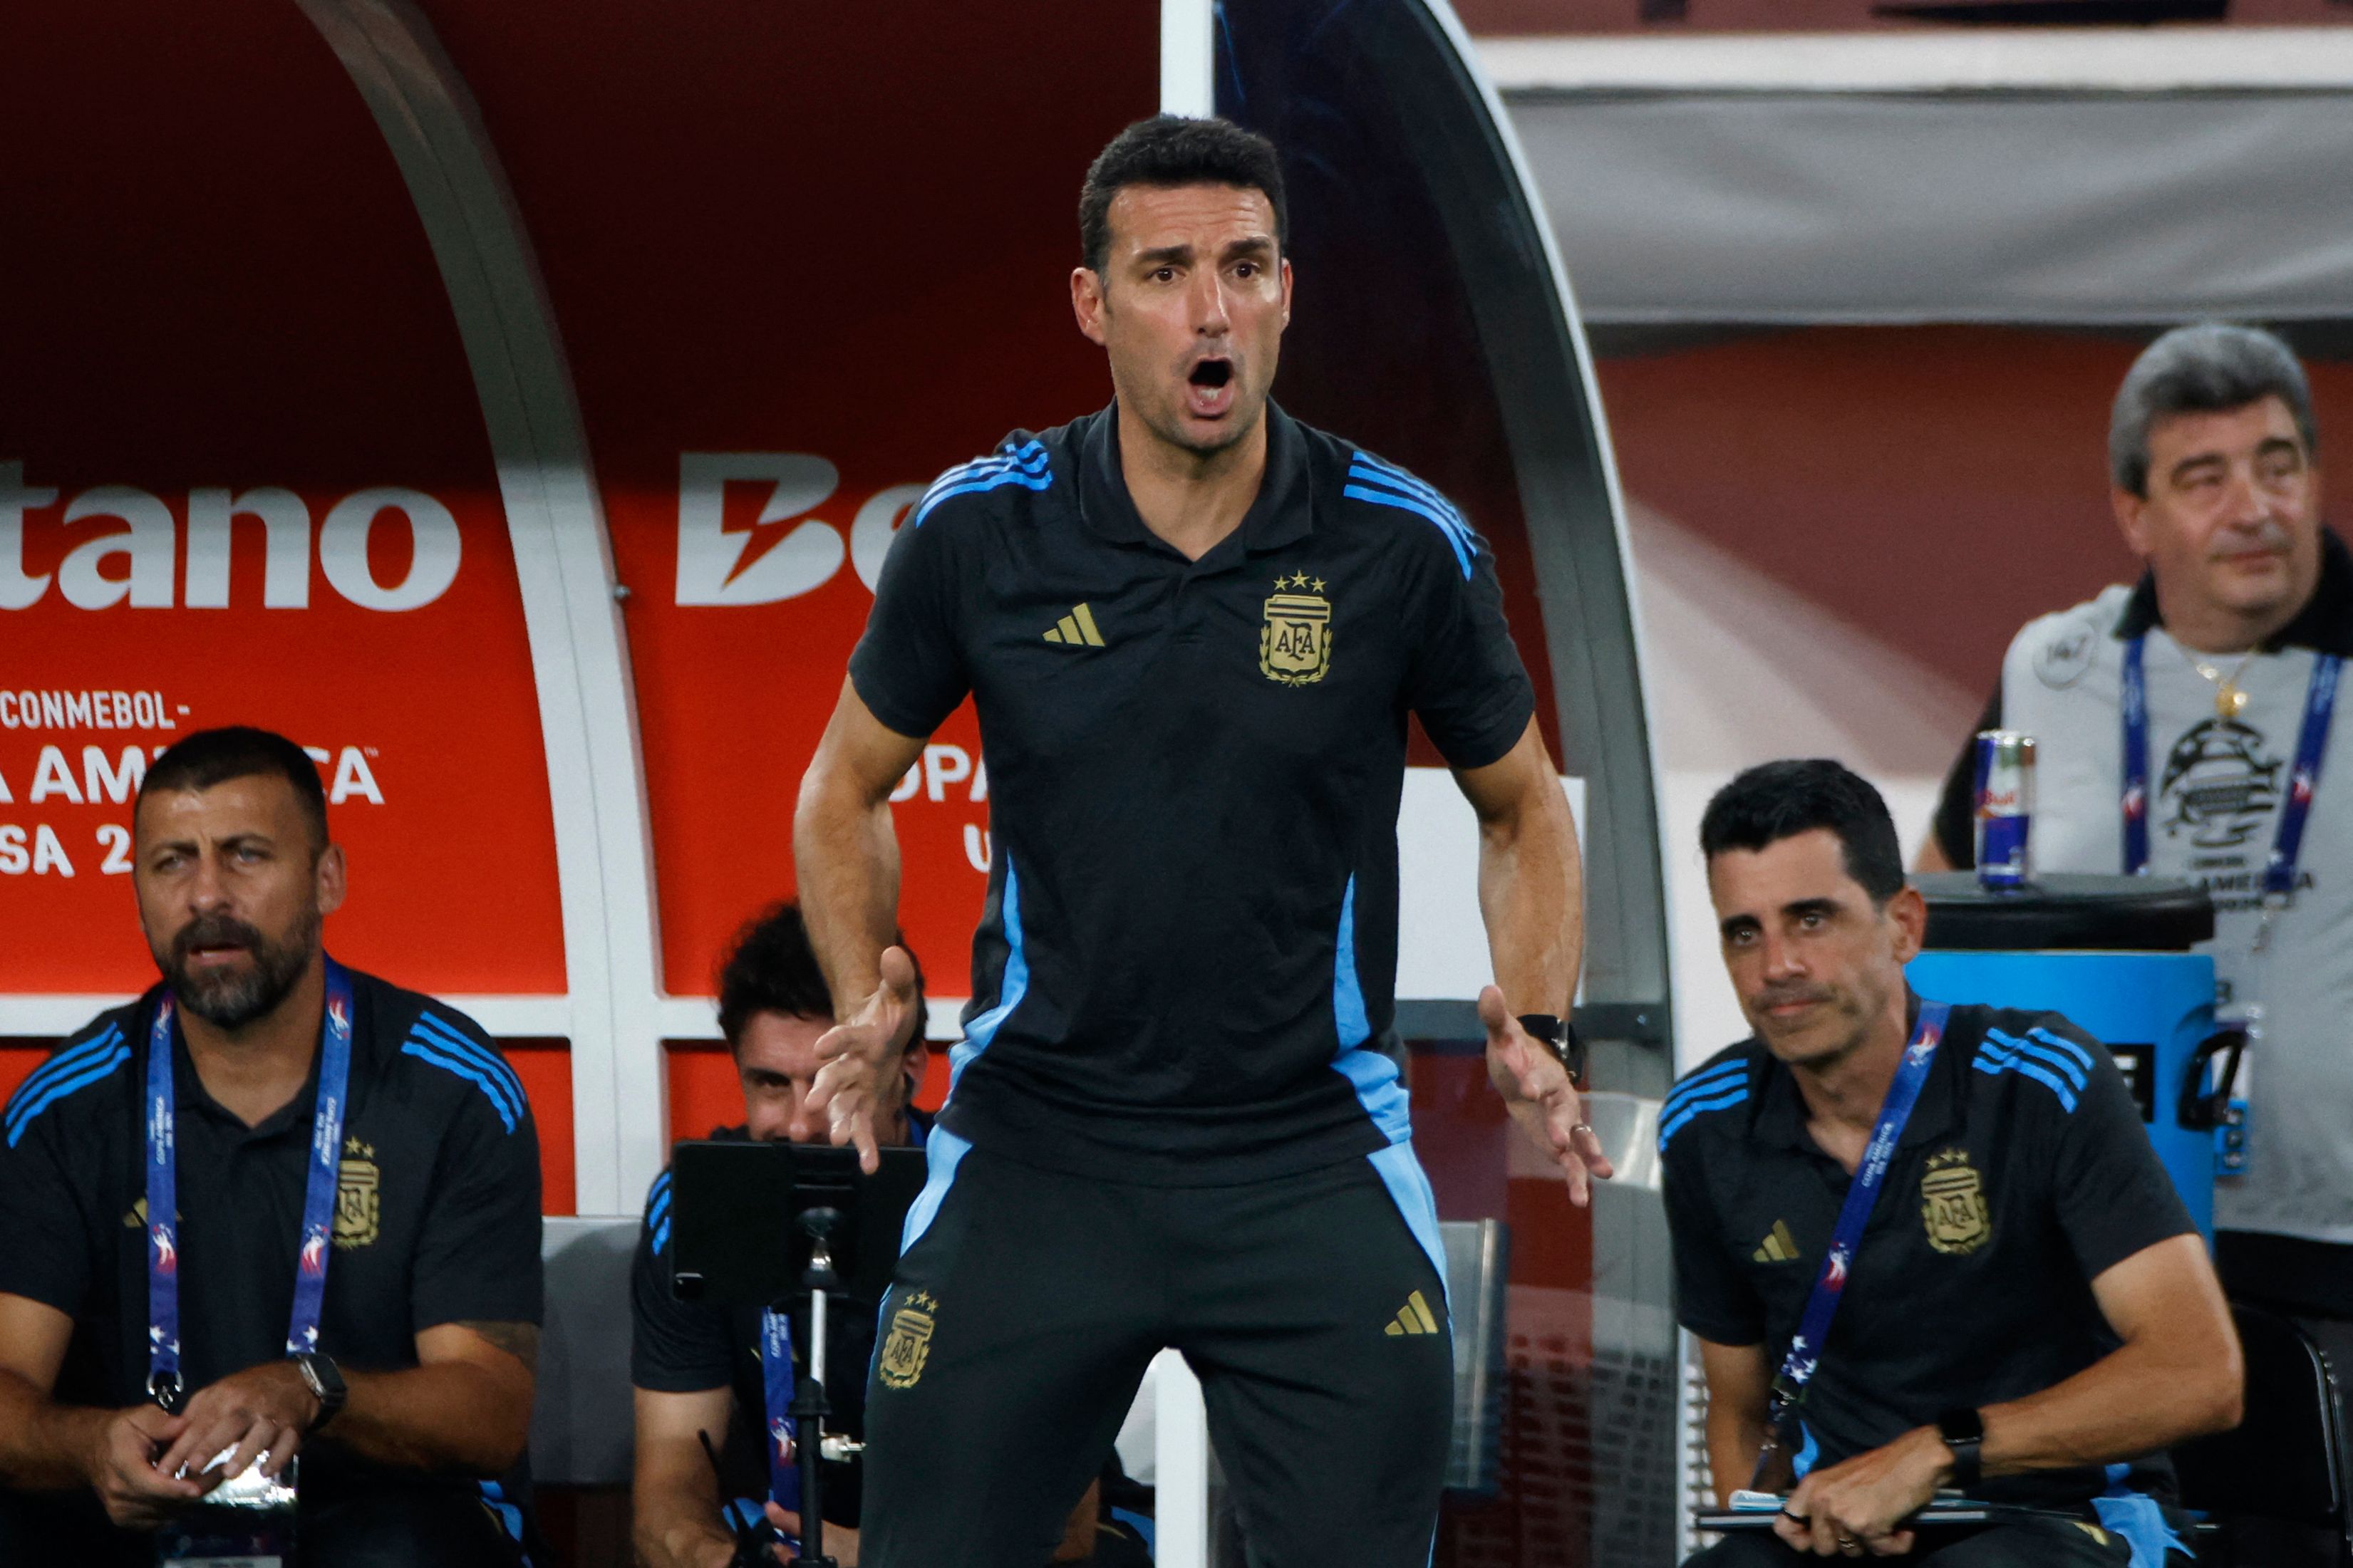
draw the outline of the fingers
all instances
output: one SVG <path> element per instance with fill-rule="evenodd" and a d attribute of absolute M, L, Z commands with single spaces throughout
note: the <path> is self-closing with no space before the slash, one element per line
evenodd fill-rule
<path fill-rule="evenodd" d="M 1863 1543 L 1871 1554 L 1876 1556 L 1896 1556 L 1910 1553 L 1914 1544 L 1914 1531 L 1901 1531 L 1864 1539 Z"/>
<path fill-rule="evenodd" d="M 237 1428 L 223 1421 L 209 1404 L 193 1403 L 184 1414 L 185 1429 L 154 1462 L 153 1468 L 165 1476 L 176 1476 L 185 1468 L 200 1468 L 205 1460 L 236 1440 Z"/>
<path fill-rule="evenodd" d="M 797 1512 L 786 1510 L 772 1500 L 764 1507 L 768 1522 L 783 1534 L 797 1539 L 802 1529 Z"/>
<path fill-rule="evenodd" d="M 835 1148 L 853 1143 L 859 1152 L 860 1170 L 871 1175 L 879 1171 L 879 1150 L 873 1130 L 872 1096 L 861 1086 L 854 1088 L 845 1085 L 830 1100 L 828 1107 L 828 1141 Z"/>
<path fill-rule="evenodd" d="M 1597 1131 L 1591 1126 L 1580 1124 L 1571 1130 L 1577 1142 L 1574 1148 L 1580 1161 L 1595 1176 L 1605 1179 L 1614 1176 L 1614 1164 L 1607 1155 Z"/>
<path fill-rule="evenodd" d="M 118 1417 L 108 1426 L 97 1490 L 110 1518 L 127 1528 L 149 1527 L 166 1519 L 174 1506 L 201 1497 L 204 1488 L 155 1468 L 153 1454 L 164 1430 L 175 1435 L 183 1423 L 179 1417 L 151 1418 L 136 1408 Z"/>
<path fill-rule="evenodd" d="M 242 1475 L 265 1451 L 271 1457 L 272 1475 L 282 1469 L 286 1460 L 291 1458 L 295 1437 L 291 1429 L 267 1416 L 256 1416 L 228 1458 L 215 1473 L 215 1485 Z"/>

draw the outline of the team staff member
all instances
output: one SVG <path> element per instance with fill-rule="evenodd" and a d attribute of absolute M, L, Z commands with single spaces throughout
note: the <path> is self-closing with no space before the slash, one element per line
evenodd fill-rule
<path fill-rule="evenodd" d="M 1796 1562 L 1800 1553 L 1916 1554 L 1943 1567 L 2157 1563 L 2169 1548 L 2168 1445 L 2237 1422 L 2242 1375 L 2235 1331 L 2203 1248 L 2143 1129 L 2134 1100 L 2104 1047 L 2058 1016 L 1919 1001 L 1904 981 L 1926 927 L 1926 901 L 1905 883 L 1893 822 L 1875 790 L 1835 762 L 1770 763 L 1740 774 L 1710 802 L 1700 833 L 1726 965 L 1754 1036 L 1687 1075 L 1663 1102 L 1660 1140 L 1681 1321 L 1699 1338 L 1709 1395 L 1706 1437 L 1718 1497 L 1751 1483 L 1777 1383 L 1802 1391 L 1782 1447 L 1800 1477 L 1770 1535 L 1731 1536 L 1694 1561 L 1714 1568 Z M 1978 1499 L 2073 1512 L 2081 1520 L 2001 1524 L 1957 1542 L 1902 1526 L 1945 1485 Z"/>
<path fill-rule="evenodd" d="M 648 1568 L 723 1568 L 734 1560 L 738 1531 L 723 1519 L 723 1499 L 739 1520 L 758 1518 L 766 1491 L 770 1480 L 761 1420 L 765 1406 L 760 1311 L 679 1301 L 670 1290 L 667 1259 L 670 1174 L 665 1171 L 649 1194 L 633 1271 L 633 1373 L 637 1435 L 633 1509 L 638 1552 Z M 823 1144 L 828 1124 L 808 1108 L 807 1094 L 819 1064 L 815 1043 L 832 1026 L 833 1007 L 797 905 L 776 905 L 743 930 L 722 969 L 718 990 L 719 1023 L 736 1066 L 747 1111 L 744 1124 L 715 1131 L 712 1137 Z M 875 1351 L 875 1316 L 871 1303 L 838 1309 L 829 1319 L 829 1365 L 859 1371 L 830 1380 L 828 1430 L 863 1436 L 863 1371 Z M 920 1146 L 932 1120 L 910 1103 L 928 1065 L 929 1050 L 919 1030 L 909 1038 L 875 1125 L 878 1143 Z M 827 1467 L 827 1552 L 847 1566 L 860 1562 L 860 1466 L 854 1461 Z M 1066 1531 L 1056 1562 L 1095 1560 L 1098 1536 L 1133 1542 L 1133 1531 L 1103 1513 L 1092 1491 Z M 798 1535 L 798 1515 L 769 1504 L 766 1516 L 785 1533 Z M 806 1310 L 790 1315 L 794 1344 L 806 1343 Z M 702 1445 L 705 1434 L 720 1441 L 718 1477 Z M 917 1016 L 923 1011 L 921 972 L 914 978 Z"/>
<path fill-rule="evenodd" d="M 266 1450 L 274 1474 L 298 1455 L 301 1560 L 315 1568 L 515 1564 L 524 1520 L 512 1487 L 492 1480 L 516 1468 L 526 1445 L 542 1295 L 536 1131 L 520 1082 L 477 1026 L 443 1004 L 336 964 L 322 951 L 322 924 L 345 900 L 346 872 L 313 763 L 283 737 L 241 727 L 188 735 L 148 771 L 134 807 L 132 888 L 162 984 L 76 1034 L 7 1102 L 0 1162 L 0 1562 L 153 1564 L 152 1532 Z"/>
<path fill-rule="evenodd" d="M 1492 1077 L 1582 1200 L 1589 1173 L 1609 1173 L 1564 1068 L 1512 1015 L 1556 1033 L 1580 956 L 1576 839 L 1482 542 L 1436 490 L 1391 464 L 1288 417 L 1267 398 L 1292 301 L 1281 177 L 1271 144 L 1223 121 L 1159 118 L 1129 127 L 1088 172 L 1071 297 L 1081 331 L 1107 351 L 1114 404 L 944 475 L 902 527 L 839 707 L 803 784 L 795 839 L 803 901 L 843 1016 L 815 1088 L 839 1141 L 871 1146 L 879 1084 L 914 1019 L 904 955 L 889 947 L 898 888 L 888 796 L 934 728 L 971 692 L 989 757 L 995 853 L 951 1099 L 928 1145 L 933 1182 L 911 1218 L 870 1398 L 866 1555 L 887 1568 L 1035 1563 L 1102 1460 L 1151 1355 L 1173 1344 L 1197 1367 L 1255 1562 L 1419 1567 L 1429 1554 L 1449 1429 L 1451 1371 L 1433 1201 L 1413 1157 L 1391 1026 L 1398 881 L 1395 837 L 1409 710 L 1449 761 L 1482 821 L 1482 896 L 1501 986 L 1483 993 Z"/>
<path fill-rule="evenodd" d="M 2309 387 L 2293 353 L 2268 332 L 2205 324 L 2165 333 L 2131 367 L 2116 396 L 2110 429 L 2113 508 L 2126 542 L 2147 567 L 2137 584 L 2027 624 L 2010 647 L 1984 724 L 2024 731 L 2039 742 L 2033 857 L 2045 870 L 2147 871 L 2204 883 L 2218 909 L 2214 954 L 2225 1016 L 2260 1011 L 2261 1037 L 2247 1057 L 2251 1105 L 2247 1169 L 2217 1184 L 2218 1261 L 2229 1287 L 2299 1312 L 2353 1321 L 2353 724 L 2334 722 L 2339 661 L 2353 654 L 2353 558 L 2321 521 L 2321 480 Z M 1924 865 L 1972 866 L 1970 774 L 1966 755 L 1949 778 Z M 2137 667 L 2147 721 L 2128 730 L 2122 700 Z M 2123 803 L 2137 769 L 2142 810 L 2130 827 Z"/>

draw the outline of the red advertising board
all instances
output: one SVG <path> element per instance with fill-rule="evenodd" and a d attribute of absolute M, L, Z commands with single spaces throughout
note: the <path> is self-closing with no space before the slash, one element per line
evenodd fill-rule
<path fill-rule="evenodd" d="M 8 374 L 0 389 L 0 975 L 8 993 L 129 993 L 153 978 L 127 889 L 129 795 L 153 751 L 197 728 L 244 721 L 276 729 L 315 749 L 352 868 L 353 896 L 327 930 L 338 955 L 407 985 L 443 992 L 561 993 L 565 984 L 545 767 L 513 560 L 480 413 L 441 281 L 397 170 L 351 82 L 295 6 L 195 11 L 159 4 L 131 6 L 100 29 L 70 8 L 14 17 L 0 89 L 0 145 L 52 153 L 8 159 L 8 207 L 29 217 L 0 256 L 0 292 L 41 307 L 11 313 Z"/>
<path fill-rule="evenodd" d="M 663 986 L 672 994 L 707 994 L 728 937 L 760 906 L 793 892 L 790 822 L 797 784 L 835 701 L 892 523 L 940 469 L 988 449 L 1009 426 L 1058 424 L 1109 399 L 1102 355 L 1077 334 L 1067 301 L 1078 188 L 1090 159 L 1121 126 L 1157 107 L 1155 6 L 1090 10 L 1082 47 L 1057 46 L 1070 13 L 1041 4 L 926 8 L 917 27 L 882 26 L 860 7 L 777 9 L 766 0 L 716 0 L 691 11 L 592 0 L 568 11 L 562 49 L 530 17 L 498 7 L 436 6 L 434 19 L 477 96 L 533 237 L 571 363 L 623 585 L 659 889 Z M 905 862 L 902 918 L 937 994 L 962 994 L 985 884 L 987 809 L 976 725 L 967 707 L 938 733 L 895 812 Z"/>
<path fill-rule="evenodd" d="M 482 422 L 442 283 L 396 167 L 348 78 L 298 8 L 129 5 L 13 16 L 0 72 L 6 209 L 26 218 L 0 254 L 0 292 L 39 307 L 11 312 L 8 376 L 0 382 L 0 994 L 127 995 L 154 979 L 128 889 L 130 798 L 153 753 L 195 729 L 241 721 L 281 731 L 313 750 L 352 867 L 352 899 L 326 930 L 340 957 L 401 984 L 440 993 L 562 994 L 566 984 L 545 765 L 515 568 Z M 565 1052 L 517 1051 L 543 1124 L 547 1207 L 571 1208 L 574 1168 Z M 38 1062 L 44 1041 L 0 1047 L 0 1092 Z M 40 1033 L 71 1026 L 51 1008 Z"/>

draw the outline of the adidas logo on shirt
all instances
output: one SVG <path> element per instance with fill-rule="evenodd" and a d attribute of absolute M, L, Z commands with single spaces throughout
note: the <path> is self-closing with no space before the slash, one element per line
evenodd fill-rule
<path fill-rule="evenodd" d="M 1385 1329 L 1385 1334 L 1390 1336 L 1420 1335 L 1439 1332 L 1439 1326 L 1421 1292 L 1417 1289 L 1409 1297 L 1405 1305 Z"/>
<path fill-rule="evenodd" d="M 1081 646 L 1101 647 L 1106 646 L 1087 604 L 1080 603 L 1069 613 L 1060 617 L 1056 626 L 1044 632 L 1044 641 L 1060 646 Z"/>
<path fill-rule="evenodd" d="M 1752 1261 L 1762 1263 L 1780 1263 L 1799 1260 L 1799 1253 L 1785 1220 L 1777 1220 L 1759 1246 L 1752 1255 Z"/>

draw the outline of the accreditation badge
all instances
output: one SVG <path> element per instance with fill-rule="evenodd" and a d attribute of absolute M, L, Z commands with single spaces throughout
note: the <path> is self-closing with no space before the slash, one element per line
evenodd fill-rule
<path fill-rule="evenodd" d="M 300 1458 L 290 1464 L 284 1476 L 275 1481 L 262 1475 L 266 1454 L 240 1475 L 219 1485 L 197 1505 L 182 1513 L 156 1534 L 157 1568 L 296 1568 L 296 1470 Z"/>

